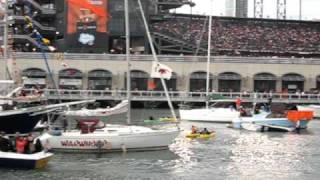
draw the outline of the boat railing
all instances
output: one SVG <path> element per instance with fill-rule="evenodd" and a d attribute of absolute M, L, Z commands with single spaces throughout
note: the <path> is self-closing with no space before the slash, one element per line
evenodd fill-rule
<path fill-rule="evenodd" d="M 221 99 L 233 99 L 240 98 L 244 101 L 263 101 L 267 102 L 270 97 L 271 97 L 273 101 L 293 101 L 307 103 L 312 99 L 312 103 L 319 101 L 320 104 L 320 94 L 309 94 L 287 93 L 258 93 L 236 92 L 210 92 L 208 99 L 205 92 L 174 91 L 169 91 L 168 93 L 173 101 L 186 101 L 203 102 L 207 100 L 211 101 L 215 101 Z M 58 99 L 58 93 L 59 91 L 59 97 L 63 99 L 87 99 L 110 100 L 121 100 L 126 99 L 127 94 L 126 90 L 75 90 L 61 89 L 57 90 L 53 89 L 43 89 L 44 95 L 47 99 Z M 165 92 L 163 91 L 132 90 L 131 95 L 133 100 L 142 101 L 165 101 Z M 25 91 L 31 93 L 34 89 L 26 89 Z"/>

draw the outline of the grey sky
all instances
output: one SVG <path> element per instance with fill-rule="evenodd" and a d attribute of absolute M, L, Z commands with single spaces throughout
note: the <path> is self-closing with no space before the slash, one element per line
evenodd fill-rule
<path fill-rule="evenodd" d="M 196 3 L 196 6 L 192 8 L 192 14 L 210 14 L 211 8 L 214 15 L 220 16 L 225 14 L 225 0 L 191 0 Z M 316 19 L 320 20 L 320 12 L 318 9 L 320 6 L 320 0 L 302 0 L 302 18 L 308 20 Z M 299 0 L 287 0 L 287 19 L 299 19 Z M 264 0 L 264 17 L 276 18 L 276 9 L 277 5 L 276 4 L 277 0 Z M 181 8 L 176 10 L 177 13 L 190 13 L 191 11 L 189 6 L 186 5 Z M 249 17 L 253 17 L 253 0 L 249 0 L 248 13 Z"/>

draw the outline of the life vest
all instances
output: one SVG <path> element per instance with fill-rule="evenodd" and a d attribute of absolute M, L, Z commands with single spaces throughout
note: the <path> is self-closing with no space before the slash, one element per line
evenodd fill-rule
<path fill-rule="evenodd" d="M 16 147 L 17 153 L 24 153 L 25 149 L 25 145 L 27 144 L 27 141 L 23 139 L 18 139 L 16 142 Z"/>

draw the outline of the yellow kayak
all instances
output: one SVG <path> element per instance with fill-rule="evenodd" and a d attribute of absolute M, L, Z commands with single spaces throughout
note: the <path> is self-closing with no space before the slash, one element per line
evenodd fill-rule
<path fill-rule="evenodd" d="M 194 138 L 192 139 L 197 138 L 203 138 L 201 139 L 211 138 L 215 136 L 215 132 L 211 132 L 210 134 L 204 134 L 196 133 L 194 134 L 190 133 L 185 136 L 188 138 Z"/>

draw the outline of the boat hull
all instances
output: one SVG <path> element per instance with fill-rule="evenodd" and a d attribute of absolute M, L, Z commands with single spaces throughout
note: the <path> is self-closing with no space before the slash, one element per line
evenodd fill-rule
<path fill-rule="evenodd" d="M 162 130 L 151 132 L 135 132 L 113 133 L 109 133 L 107 129 L 104 129 L 107 131 L 97 131 L 93 133 L 83 134 L 79 131 L 64 132 L 60 135 L 54 135 L 46 134 L 40 138 L 42 142 L 48 141 L 52 150 L 56 151 L 73 152 L 101 152 L 124 151 L 139 151 L 152 150 L 167 149 L 169 145 L 173 142 L 180 132 L 179 130 L 162 131 Z M 109 130 L 110 132 L 113 130 Z"/>
<path fill-rule="evenodd" d="M 23 113 L 19 114 L 15 114 L 3 116 L 0 116 L 0 123 L 1 121 L 0 131 L 2 131 L 6 133 L 7 134 L 13 134 L 17 132 L 22 133 L 27 133 L 31 132 L 43 116 L 43 114 L 39 114 L 35 115 L 32 113 Z"/>
<path fill-rule="evenodd" d="M 233 109 L 227 108 L 211 108 L 207 109 L 199 109 L 183 110 L 179 110 L 181 120 L 196 121 L 216 122 L 220 122 L 225 123 L 232 122 L 232 120 L 240 116 L 240 113 L 237 111 Z"/>
<path fill-rule="evenodd" d="M 258 115 L 251 117 L 242 117 L 234 119 L 232 123 L 232 127 L 237 129 L 241 129 L 242 128 L 247 124 L 254 124 L 255 126 L 259 126 L 264 127 L 262 126 L 276 127 L 284 128 L 293 129 L 298 128 L 302 129 L 306 129 L 308 124 L 310 120 L 301 120 L 296 123 L 287 119 L 288 118 L 266 118 L 266 115 L 268 114 L 261 114 L 263 115 Z"/>
<path fill-rule="evenodd" d="M 38 152 L 40 153 L 30 154 L 21 154 L 9 152 L 0 152 L 0 167 L 6 168 L 10 168 L 29 169 L 40 169 L 46 167 L 53 154 L 52 153 Z"/>

